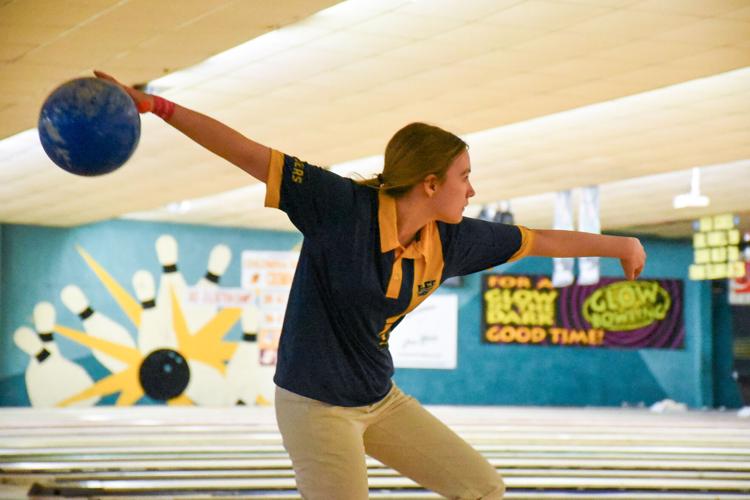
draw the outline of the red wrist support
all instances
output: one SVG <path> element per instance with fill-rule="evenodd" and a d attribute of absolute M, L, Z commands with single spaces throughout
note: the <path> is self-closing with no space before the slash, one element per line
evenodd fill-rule
<path fill-rule="evenodd" d="M 163 120 L 168 121 L 171 117 L 174 112 L 175 107 L 175 103 L 163 98 L 156 96 L 152 96 L 153 102 L 153 106 L 151 112 L 163 119 Z"/>

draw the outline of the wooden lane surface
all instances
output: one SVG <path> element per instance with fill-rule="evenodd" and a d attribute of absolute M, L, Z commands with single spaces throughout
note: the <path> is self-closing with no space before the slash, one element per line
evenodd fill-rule
<path fill-rule="evenodd" d="M 468 440 L 476 444 L 502 442 L 506 444 L 522 443 L 526 445 L 574 439 L 578 444 L 607 442 L 611 445 L 632 445 L 644 440 L 651 445 L 662 443 L 669 445 L 707 443 L 714 447 L 745 448 L 750 444 L 750 419 L 741 419 L 728 412 L 689 412 L 682 414 L 655 414 L 642 410 L 515 408 L 464 407 L 460 408 L 430 407 L 431 411 Z M 177 436 L 187 445 L 281 445 L 271 408 L 183 409 L 152 407 L 119 408 L 100 407 L 88 410 L 50 410 L 8 409 L 0 410 L 0 437 L 3 448 L 11 448 L 16 441 L 26 447 L 37 448 L 44 444 L 62 448 L 68 443 L 80 448 L 88 441 L 98 444 L 104 437 L 110 444 L 130 444 L 134 439 L 143 444 L 175 443 Z"/>
<path fill-rule="evenodd" d="M 712 493 L 693 493 L 688 497 L 683 493 L 660 492 L 657 496 L 652 492 L 614 492 L 610 491 L 594 492 L 579 491 L 574 493 L 555 491 L 531 491 L 509 490 L 503 498 L 507 500 L 746 500 L 750 499 L 750 495 L 729 493 L 718 496 Z M 101 495 L 90 495 L 85 498 L 96 500 L 123 500 L 165 498 L 184 500 L 235 500 L 243 498 L 257 500 L 300 500 L 300 496 L 294 491 L 286 492 L 258 492 L 251 495 L 240 495 L 235 492 L 226 493 L 216 492 L 203 493 L 197 492 L 187 495 L 161 497 L 152 495 L 138 497 L 130 495 L 105 494 Z M 444 498 L 432 492 L 407 491 L 370 490 L 369 499 L 374 500 L 431 500 Z M 58 495 L 54 496 L 35 496 L 29 497 L 36 499 L 55 499 L 66 498 Z M 6 498 L 18 500 L 18 496 L 10 496 Z M 0 498 L 4 498 L 0 493 Z"/>
<path fill-rule="evenodd" d="M 537 407 L 427 406 L 428 410 L 450 425 L 477 425 L 542 427 L 553 426 L 587 427 L 621 425 L 628 427 L 669 429 L 678 425 L 682 428 L 700 428 L 722 432 L 733 427 L 746 429 L 750 424 L 750 420 L 737 417 L 735 412 L 695 411 L 668 413 L 655 413 L 640 408 L 577 408 Z M 46 429 L 52 427 L 64 427 L 109 428 L 113 426 L 134 427 L 151 427 L 160 425 L 197 427 L 218 424 L 225 428 L 236 426 L 259 426 L 268 429 L 276 429 L 273 408 L 246 406 L 223 408 L 147 406 L 135 406 L 125 408 L 107 407 L 52 409 L 6 408 L 0 409 L 0 421 L 3 431 L 22 429 Z"/>
<path fill-rule="evenodd" d="M 63 490 L 129 498 L 144 494 L 185 498 L 197 495 L 258 498 L 296 498 L 290 463 L 282 447 L 270 408 L 178 409 L 158 407 L 104 408 L 51 410 L 10 409 L 0 411 L 0 480 L 10 487 L 23 487 L 35 481 L 48 488 L 39 491 Z M 750 498 L 750 421 L 723 412 L 691 412 L 676 414 L 654 414 L 644 410 L 601 409 L 434 407 L 429 409 L 480 450 L 503 473 L 510 489 L 507 498 L 591 498 Z M 436 498 L 374 460 L 368 460 L 373 498 Z"/>
<path fill-rule="evenodd" d="M 691 491 L 736 492 L 750 494 L 747 482 L 737 480 L 695 479 L 654 477 L 636 478 L 614 477 L 561 477 L 554 474 L 544 477 L 506 477 L 506 483 L 510 489 L 617 490 L 681 491 L 688 495 Z M 113 493 L 132 491 L 143 493 L 151 491 L 177 492 L 216 491 L 291 490 L 295 488 L 293 477 L 235 478 L 213 478 L 177 477 L 166 479 L 129 479 L 121 478 L 110 480 L 91 479 L 79 480 L 60 479 L 53 482 L 56 488 L 74 487 L 104 490 Z M 370 489 L 422 489 L 409 479 L 398 476 L 390 477 L 376 477 L 369 478 Z"/>

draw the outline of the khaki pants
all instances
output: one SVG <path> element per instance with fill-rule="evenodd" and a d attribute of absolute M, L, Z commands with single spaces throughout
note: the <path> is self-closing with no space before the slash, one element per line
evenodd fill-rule
<path fill-rule="evenodd" d="M 504 484 L 499 474 L 477 451 L 426 410 L 413 398 L 404 394 L 395 385 L 384 399 L 370 406 L 354 407 L 334 406 L 301 396 L 277 387 L 275 403 L 277 419 L 285 447 L 293 463 L 298 490 L 305 500 L 362 500 L 368 498 L 368 476 L 365 458 L 366 454 L 391 467 L 426 488 L 452 499 L 501 499 L 504 492 Z"/>

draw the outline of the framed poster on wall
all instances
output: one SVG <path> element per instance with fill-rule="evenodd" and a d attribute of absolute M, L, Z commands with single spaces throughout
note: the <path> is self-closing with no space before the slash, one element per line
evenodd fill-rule
<path fill-rule="evenodd" d="M 629 281 L 613 278 L 602 278 L 597 284 L 585 286 L 575 284 L 560 288 L 554 288 L 550 277 L 541 275 L 505 275 L 488 273 L 482 276 L 482 334 L 484 342 L 498 344 L 577 346 L 605 348 L 658 348 L 679 349 L 684 347 L 685 329 L 683 319 L 683 281 L 675 279 L 656 279 Z"/>
<path fill-rule="evenodd" d="M 389 348 L 396 367 L 407 368 L 456 369 L 457 362 L 458 297 L 454 294 L 433 294 L 404 318 L 400 324 L 393 330 L 389 339 Z"/>

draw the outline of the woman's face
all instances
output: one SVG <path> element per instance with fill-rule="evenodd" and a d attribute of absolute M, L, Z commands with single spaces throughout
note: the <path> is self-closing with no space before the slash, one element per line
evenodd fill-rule
<path fill-rule="evenodd" d="M 471 169 L 468 151 L 462 151 L 455 159 L 447 171 L 443 182 L 438 184 L 432 198 L 437 220 L 448 223 L 459 223 L 463 216 L 463 211 L 468 204 L 469 198 L 474 196 L 475 192 L 469 180 L 469 176 Z"/>

